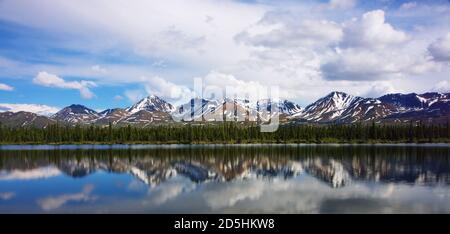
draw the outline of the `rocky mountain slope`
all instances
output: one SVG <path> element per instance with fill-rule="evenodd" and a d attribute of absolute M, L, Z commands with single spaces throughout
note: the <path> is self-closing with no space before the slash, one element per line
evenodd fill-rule
<path fill-rule="evenodd" d="M 33 126 L 41 128 L 47 127 L 49 125 L 54 124 L 57 122 L 55 120 L 47 117 L 38 115 L 34 113 L 21 111 L 19 112 L 0 112 L 0 123 L 3 125 L 13 127 L 26 127 Z"/>
<path fill-rule="evenodd" d="M 327 124 L 334 123 L 344 124 L 360 122 L 374 122 L 394 123 L 416 121 L 432 123 L 446 123 L 450 117 L 450 94 L 436 93 L 412 94 L 390 94 L 377 98 L 367 98 L 355 96 L 342 92 L 333 92 L 303 108 L 288 100 L 279 100 L 275 101 L 266 99 L 254 101 L 242 99 L 206 100 L 208 99 L 195 98 L 184 104 L 176 107 L 159 97 L 152 95 L 141 100 L 128 108 L 120 108 L 108 109 L 101 112 L 97 112 L 82 105 L 75 104 L 64 108 L 50 117 L 41 116 L 28 112 L 6 112 L 0 113 L 0 122 L 5 125 L 17 127 L 22 126 L 31 126 L 44 127 L 57 122 L 63 124 L 75 125 L 92 124 L 106 125 L 110 124 L 117 125 L 126 125 L 130 124 L 144 126 L 151 124 L 161 124 L 175 122 L 212 122 L 228 120 L 253 122 L 258 121 L 266 121 L 278 114 L 282 122 L 313 123 Z"/>
<path fill-rule="evenodd" d="M 51 117 L 56 120 L 58 121 L 70 123 L 91 123 L 98 119 L 100 116 L 97 112 L 82 105 L 74 104 L 64 108 L 52 116 Z"/>

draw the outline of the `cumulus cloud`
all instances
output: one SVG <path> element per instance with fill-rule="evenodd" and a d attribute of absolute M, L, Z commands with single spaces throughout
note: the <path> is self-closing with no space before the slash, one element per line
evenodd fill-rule
<path fill-rule="evenodd" d="M 215 71 L 212 71 L 202 78 L 205 88 L 208 88 L 222 90 L 223 94 L 228 98 L 233 98 L 234 96 L 238 98 L 249 98 L 264 99 L 269 98 L 268 93 L 268 86 L 263 85 L 256 81 L 246 81 L 238 79 L 231 74 L 227 74 Z M 205 98 L 210 98 L 209 96 Z"/>
<path fill-rule="evenodd" d="M 359 81 L 371 80 L 388 79 L 400 76 L 404 66 L 402 59 L 395 57 L 388 57 L 391 53 L 384 51 L 373 51 L 354 49 L 346 49 L 337 52 L 334 57 L 322 66 L 321 69 L 326 79 L 331 80 L 361 80 Z"/>
<path fill-rule="evenodd" d="M 43 71 L 42 71 L 38 73 L 38 75 L 33 79 L 33 83 L 43 86 L 48 87 L 52 87 L 64 89 L 74 89 L 79 91 L 82 98 L 89 99 L 93 98 L 95 95 L 91 92 L 90 88 L 95 87 L 97 86 L 95 82 L 82 80 L 80 81 L 66 81 L 56 75 Z"/>
<path fill-rule="evenodd" d="M 316 93 L 327 92 L 326 88 L 339 86 L 342 90 L 355 91 L 361 94 L 366 93 L 373 95 L 388 91 L 373 88 L 367 81 L 388 80 L 420 75 L 438 68 L 435 62 L 427 60 L 424 50 L 426 43 L 421 42 L 404 31 L 387 23 L 384 10 L 377 10 L 366 12 L 359 17 L 341 22 L 321 18 L 321 16 L 312 16 L 303 10 L 296 10 L 290 11 L 272 11 L 267 13 L 257 24 L 253 25 L 235 37 L 236 41 L 252 48 L 249 58 L 240 62 L 239 66 L 229 72 L 242 79 L 251 81 L 255 80 L 266 85 L 279 85 L 285 98 L 305 98 L 311 101 L 313 97 L 317 97 Z"/>
<path fill-rule="evenodd" d="M 376 10 L 365 13 L 359 21 L 355 19 L 351 21 L 346 23 L 344 27 L 344 40 L 342 44 L 343 46 L 352 47 L 377 48 L 389 46 L 394 46 L 404 42 L 408 40 L 408 35 L 404 32 L 396 29 L 391 25 L 385 21 L 385 12 L 382 10 Z"/>
<path fill-rule="evenodd" d="M 428 48 L 429 53 L 430 53 L 434 60 L 444 62 L 450 62 L 450 32 L 443 37 L 439 38 L 431 44 Z"/>
<path fill-rule="evenodd" d="M 55 64 L 29 64 L 25 62 L 16 64 L 0 59 L 0 65 L 7 74 L 34 75 L 36 71 L 51 71 L 63 77 L 90 77 L 98 82 L 111 83 L 143 84 L 141 93 L 146 94 L 145 86 L 150 86 L 150 92 L 157 92 L 171 86 L 180 86 L 180 77 L 192 78 L 214 70 L 229 74 L 244 82 L 255 82 L 266 85 L 279 85 L 285 98 L 292 97 L 302 102 L 309 102 L 336 87 L 346 90 L 366 90 L 371 86 L 366 80 L 384 80 L 403 77 L 395 86 L 410 91 L 424 90 L 423 86 L 417 74 L 434 81 L 441 80 L 442 74 L 427 73 L 434 69 L 438 61 L 448 61 L 442 46 L 437 41 L 431 46 L 433 38 L 437 38 L 448 25 L 449 11 L 448 5 L 432 4 L 423 4 L 417 1 L 403 4 L 403 10 L 396 4 L 386 4 L 376 0 L 372 6 L 384 9 L 362 13 L 367 6 L 362 4 L 360 9 L 355 0 L 345 0 L 286 2 L 282 4 L 269 4 L 265 1 L 257 1 L 250 4 L 239 1 L 194 1 L 171 0 L 157 2 L 139 1 L 125 6 L 118 0 L 89 2 L 75 1 L 69 3 L 52 0 L 33 2 L 22 0 L 5 0 L 0 3 L 0 18 L 6 21 L 45 31 L 53 35 L 76 35 L 65 40 L 46 42 L 58 48 L 73 49 L 83 48 L 93 59 L 66 57 L 57 60 Z M 152 77 L 162 77 L 167 83 L 158 84 L 142 81 L 141 76 Z M 121 55 L 119 63 L 106 59 L 112 53 Z M 85 96 L 92 96 L 89 88 L 84 91 Z M 137 95 L 122 95 L 135 100 Z M 434 85 L 430 81 L 426 89 L 430 89 Z M 362 61 L 352 59 L 347 56 L 355 56 Z M 426 54 L 433 60 L 429 61 L 425 59 Z M 173 89 L 185 90 L 182 86 Z M 44 11 L 50 7 L 55 11 Z M 43 14 L 34 14 L 37 10 Z M 156 61 L 151 65 L 147 61 Z M 368 64 L 363 63 L 367 57 Z"/>
<path fill-rule="evenodd" d="M 11 91 L 15 89 L 13 87 L 6 84 L 0 83 L 0 90 L 5 91 Z"/>
<path fill-rule="evenodd" d="M 330 56 L 326 58 L 321 66 L 322 73 L 325 79 L 332 80 L 351 80 L 355 81 L 378 80 L 386 80 L 420 74 L 437 69 L 436 63 L 427 60 L 426 55 L 418 47 L 419 43 L 412 41 L 412 38 L 404 32 L 396 29 L 391 25 L 385 21 L 385 15 L 383 10 L 375 10 L 364 14 L 360 19 L 353 19 L 352 21 L 344 23 L 343 28 L 344 33 L 343 40 Z"/>
<path fill-rule="evenodd" d="M 35 113 L 39 115 L 42 115 L 49 116 L 59 111 L 60 109 L 61 108 L 46 105 L 36 104 L 16 104 L 4 103 L 0 103 L 0 112 L 10 111 L 11 112 L 16 112 L 23 111 Z"/>

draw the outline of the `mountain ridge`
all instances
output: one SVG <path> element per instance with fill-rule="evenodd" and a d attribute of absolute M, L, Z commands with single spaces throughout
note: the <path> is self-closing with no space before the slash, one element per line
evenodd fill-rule
<path fill-rule="evenodd" d="M 344 92 L 334 91 L 303 108 L 299 105 L 289 100 L 275 100 L 264 99 L 252 101 L 244 99 L 232 99 L 214 100 L 195 98 L 184 104 L 176 107 L 156 95 L 151 95 L 140 100 L 127 108 L 116 108 L 108 109 L 98 112 L 80 104 L 73 104 L 66 107 L 49 117 L 42 116 L 29 112 L 25 112 L 18 115 L 0 113 L 0 122 L 9 126 L 31 126 L 44 127 L 56 122 L 72 125 L 85 124 L 96 124 L 105 125 L 109 124 L 120 125 L 135 124 L 142 125 L 170 123 L 175 121 L 188 122 L 193 121 L 210 122 L 230 120 L 251 122 L 258 121 L 267 121 L 276 114 L 282 117 L 282 122 L 294 122 L 328 124 L 347 124 L 370 121 L 392 123 L 397 123 L 415 121 L 423 121 L 433 123 L 444 123 L 450 118 L 450 93 L 429 92 L 421 94 L 412 93 L 404 94 L 399 93 L 387 94 L 377 98 L 367 98 L 351 95 Z M 34 118 L 40 119 L 35 124 L 29 120 Z M 274 113 L 266 112 L 274 107 Z"/>

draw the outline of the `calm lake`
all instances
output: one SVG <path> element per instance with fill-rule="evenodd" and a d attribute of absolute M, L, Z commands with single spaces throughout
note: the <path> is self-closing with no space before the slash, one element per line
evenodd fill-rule
<path fill-rule="evenodd" d="M 0 146 L 0 213 L 450 213 L 450 144 L 433 144 L 429 145 L 217 145 L 132 145 L 104 145 L 22 146 L 8 145 Z"/>

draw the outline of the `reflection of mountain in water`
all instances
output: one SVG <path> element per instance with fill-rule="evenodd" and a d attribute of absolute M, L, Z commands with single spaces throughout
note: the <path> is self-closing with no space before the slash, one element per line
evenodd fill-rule
<path fill-rule="evenodd" d="M 236 147 L 208 148 L 125 150 L 94 150 L 28 151 L 0 151 L 0 176 L 4 175 L 13 170 L 29 170 L 40 167 L 54 166 L 66 174 L 73 177 L 83 177 L 99 170 L 115 173 L 129 173 L 150 186 L 157 185 L 177 175 L 185 177 L 196 183 L 203 183 L 209 181 L 226 181 L 246 179 L 250 178 L 267 179 L 278 177 L 285 179 L 290 179 L 300 174 L 305 173 L 321 180 L 333 187 L 345 186 L 353 180 L 362 180 L 401 183 L 417 183 L 425 185 L 430 185 L 438 183 L 450 184 L 450 156 L 448 147 L 429 148 L 425 151 L 419 147 L 391 147 L 369 146 L 329 147 L 324 146 L 282 147 L 259 147 L 240 148 Z"/>

